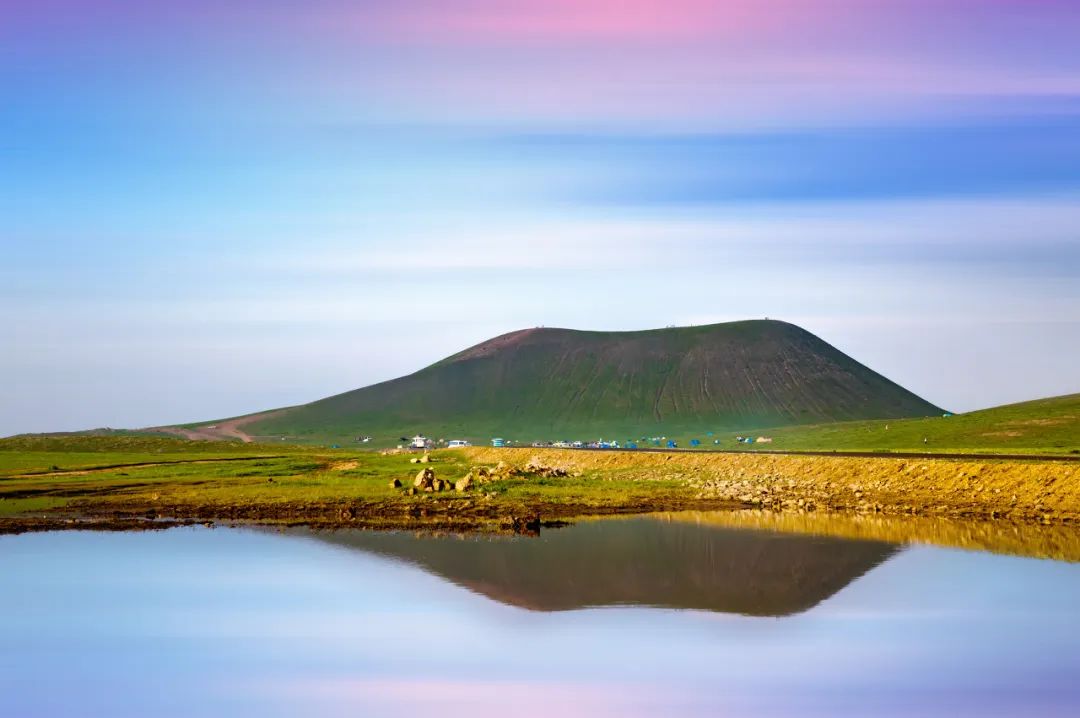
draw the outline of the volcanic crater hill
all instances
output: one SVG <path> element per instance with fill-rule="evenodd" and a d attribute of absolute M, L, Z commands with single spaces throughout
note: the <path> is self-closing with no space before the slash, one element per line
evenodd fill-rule
<path fill-rule="evenodd" d="M 941 410 L 793 324 L 772 320 L 755 320 L 702 326 L 627 332 L 606 332 L 537 328 L 508 333 L 472 347 L 407 376 L 284 410 L 250 425 L 252 435 L 286 435 L 297 438 L 343 438 L 362 433 L 404 435 L 418 431 L 441 436 L 511 436 L 524 439 L 606 435 L 635 436 L 654 431 L 743 429 L 861 419 L 938 415 Z"/>

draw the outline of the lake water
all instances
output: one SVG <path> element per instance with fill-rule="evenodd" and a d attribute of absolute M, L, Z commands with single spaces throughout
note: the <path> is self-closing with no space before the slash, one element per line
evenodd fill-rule
<path fill-rule="evenodd" d="M 935 548 L 728 528 L 694 519 L 635 518 L 584 522 L 529 538 L 437 537 L 375 532 L 285 533 L 247 529 L 180 529 L 149 533 L 62 532 L 0 537 L 0 611 L 4 621 L 0 652 L 0 716 L 443 716 L 1080 716 L 1080 564 Z"/>

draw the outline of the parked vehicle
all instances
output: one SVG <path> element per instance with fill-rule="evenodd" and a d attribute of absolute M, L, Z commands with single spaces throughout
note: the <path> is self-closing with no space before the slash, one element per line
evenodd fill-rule
<path fill-rule="evenodd" d="M 470 442 L 466 440 L 450 440 L 446 443 L 447 448 L 458 448 L 471 446 Z"/>

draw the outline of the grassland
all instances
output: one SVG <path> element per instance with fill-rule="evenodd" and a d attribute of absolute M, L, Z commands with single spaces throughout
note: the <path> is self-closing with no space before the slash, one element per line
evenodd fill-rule
<path fill-rule="evenodd" d="M 236 520 L 263 523 L 329 525 L 357 522 L 369 526 L 424 526 L 448 528 L 520 528 L 538 517 L 634 510 L 650 510 L 719 503 L 696 501 L 692 490 L 679 482 L 640 482 L 629 478 L 598 482 L 582 477 L 498 475 L 466 492 L 407 493 L 419 468 L 432 468 L 443 481 L 456 482 L 476 466 L 464 452 L 440 451 L 423 467 L 409 462 L 417 455 L 316 449 L 311 447 L 187 441 L 177 439 L 74 437 L 0 440 L 0 530 L 98 525 L 115 529 L 167 520 L 196 521 Z"/>
<path fill-rule="evenodd" d="M 710 454 L 687 452 L 605 452 L 478 448 L 433 452 L 430 464 L 411 463 L 417 454 L 364 452 L 271 445 L 195 442 L 158 438 L 83 438 L 0 440 L 0 530 L 13 531 L 66 527 L 147 528 L 178 522 L 237 522 L 287 525 L 434 528 L 459 530 L 534 530 L 542 520 L 560 520 L 583 515 L 749 507 L 777 512 L 897 516 L 963 517 L 1014 522 L 1069 525 L 1080 520 L 1080 462 L 778 455 Z M 472 484 L 460 491 L 413 491 L 413 476 L 427 468 L 449 485 L 469 475 Z"/>
<path fill-rule="evenodd" d="M 845 422 L 799 427 L 792 426 L 754 432 L 753 436 L 764 435 L 774 439 L 769 445 L 740 445 L 725 437 L 724 448 L 745 449 L 770 449 L 799 451 L 966 452 L 1080 454 L 1080 393 L 954 415 L 928 418 Z"/>
<path fill-rule="evenodd" d="M 104 436 L 71 434 L 67 435 L 28 435 L 0 439 L 0 474 L 54 471 L 65 469 L 81 469 L 144 462 L 184 461 L 192 458 L 205 459 L 287 454 L 310 451 L 310 448 L 284 444 L 242 444 L 238 442 L 194 442 L 165 437 L 130 434 Z"/>
<path fill-rule="evenodd" d="M 676 441 L 680 449 L 689 449 L 691 440 L 696 439 L 701 443 L 697 450 L 814 452 L 933 453 L 967 454 L 976 453 L 1038 455 L 1080 455 L 1080 393 L 947 416 L 944 412 L 933 417 L 840 422 L 803 426 L 799 425 L 759 429 L 749 427 L 725 431 L 689 431 L 683 428 L 666 431 L 662 436 Z M 637 432 L 625 435 L 610 435 L 605 438 L 623 442 L 633 440 L 645 449 L 653 446 Z M 770 443 L 743 444 L 736 441 L 736 435 L 772 438 Z"/>

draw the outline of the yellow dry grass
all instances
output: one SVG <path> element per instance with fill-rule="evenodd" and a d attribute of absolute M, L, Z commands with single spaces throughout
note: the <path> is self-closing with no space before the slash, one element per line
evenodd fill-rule
<path fill-rule="evenodd" d="M 986 517 L 1049 522 L 1080 520 L 1080 464 L 1067 462 L 874 457 L 720 454 L 685 452 L 606 452 L 559 450 L 468 448 L 473 462 L 525 464 L 532 460 L 581 472 L 587 477 L 645 480 L 678 479 L 697 489 L 701 498 L 732 500 L 754 507 L 809 511 L 824 510 L 892 514 L 897 513 Z"/>

